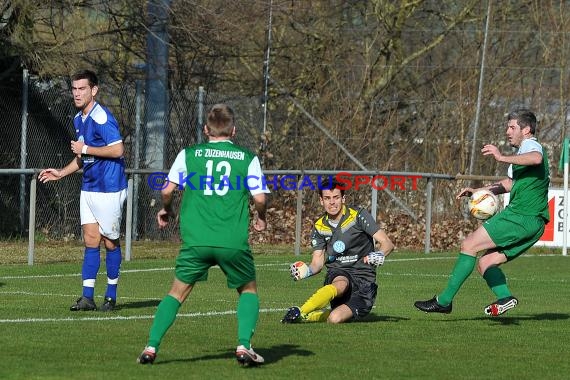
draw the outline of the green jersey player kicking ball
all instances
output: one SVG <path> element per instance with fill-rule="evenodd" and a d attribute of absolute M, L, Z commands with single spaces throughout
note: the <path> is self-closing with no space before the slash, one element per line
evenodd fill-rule
<path fill-rule="evenodd" d="M 513 296 L 507 284 L 506 278 L 499 266 L 517 258 L 536 243 L 543 234 L 545 225 L 549 220 L 548 202 L 549 168 L 546 152 L 534 136 L 536 131 L 537 121 L 536 117 L 530 110 L 520 109 L 507 114 L 506 136 L 511 146 L 519 149 L 515 155 L 503 155 L 496 146 L 488 144 L 482 148 L 483 155 L 491 155 L 496 161 L 509 164 L 508 177 L 498 182 L 479 189 L 463 188 L 456 197 L 470 196 L 476 191 L 484 189 L 492 191 L 495 195 L 510 192 L 510 202 L 506 208 L 486 221 L 462 241 L 460 253 L 453 269 L 446 288 L 440 293 L 429 300 L 415 302 L 415 307 L 428 313 L 452 313 L 452 301 L 462 285 L 476 267 L 497 299 L 483 309 L 484 314 L 495 317 L 517 306 L 519 300 Z M 478 252 L 484 253 L 477 260 Z"/>

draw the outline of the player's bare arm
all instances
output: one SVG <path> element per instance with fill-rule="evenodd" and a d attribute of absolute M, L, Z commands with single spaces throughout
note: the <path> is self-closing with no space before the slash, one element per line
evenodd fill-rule
<path fill-rule="evenodd" d="M 51 168 L 45 169 L 40 172 L 38 176 L 39 181 L 43 183 L 58 180 L 62 178 L 79 170 L 82 166 L 82 161 L 76 157 L 67 165 L 63 168 L 58 170 L 58 169 Z"/>
<path fill-rule="evenodd" d="M 494 183 L 483 188 L 488 190 L 492 192 L 493 194 L 497 195 L 506 193 L 510 192 L 510 191 L 512 187 L 512 179 L 508 178 L 506 178 L 496 183 Z"/>
<path fill-rule="evenodd" d="M 374 240 L 379 244 L 379 250 L 384 253 L 385 256 L 388 256 L 393 251 L 394 247 L 394 245 L 387 235 L 384 230 L 380 229 L 373 236 Z"/>
<path fill-rule="evenodd" d="M 257 214 L 255 218 L 253 226 L 256 231 L 262 231 L 266 229 L 267 222 L 266 221 L 266 197 L 265 193 L 261 193 L 253 196 L 254 206 Z"/>
<path fill-rule="evenodd" d="M 173 192 L 177 188 L 178 184 L 171 182 L 169 182 L 165 188 L 161 192 L 163 208 L 157 212 L 157 221 L 160 228 L 165 228 L 168 224 L 170 219 L 174 214 L 172 207 Z"/>
<path fill-rule="evenodd" d="M 518 155 L 505 155 L 501 154 L 499 150 L 495 145 L 487 144 L 482 148 L 481 152 L 485 155 L 492 155 L 496 161 L 511 164 L 530 166 L 534 165 L 538 165 L 542 163 L 542 154 L 536 151 L 525 153 Z"/>
<path fill-rule="evenodd" d="M 474 193 L 480 190 L 490 190 L 493 194 L 497 195 L 507 193 L 511 191 L 512 185 L 512 179 L 508 178 L 504 178 L 498 182 L 479 188 L 472 188 L 468 187 L 466 188 L 462 188 L 457 195 L 455 199 L 459 199 L 464 196 L 469 197 Z"/>
<path fill-rule="evenodd" d="M 323 250 L 314 250 L 312 255 L 312 259 L 310 264 L 309 265 L 310 268 L 313 275 L 319 273 L 322 269 L 324 267 L 325 261 L 325 251 Z"/>
<path fill-rule="evenodd" d="M 71 141 L 71 149 L 74 154 L 78 155 L 85 154 L 99 157 L 108 158 L 119 158 L 123 156 L 124 152 L 124 146 L 122 142 L 106 146 L 100 147 L 87 146 L 83 141 Z"/>
<path fill-rule="evenodd" d="M 476 189 L 468 187 L 466 188 L 462 188 L 456 196 L 456 199 L 459 199 L 464 196 L 469 197 L 476 191 Z"/>

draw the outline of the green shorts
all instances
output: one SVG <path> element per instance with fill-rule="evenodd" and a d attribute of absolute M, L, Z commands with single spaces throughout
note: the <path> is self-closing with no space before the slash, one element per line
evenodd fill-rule
<path fill-rule="evenodd" d="M 509 261 L 519 256 L 535 244 L 543 234 L 545 226 L 545 221 L 542 217 L 536 216 L 521 215 L 513 212 L 508 208 L 484 222 L 483 226 L 500 252 L 504 253 Z"/>
<path fill-rule="evenodd" d="M 176 260 L 175 274 L 177 279 L 187 284 L 194 284 L 199 281 L 206 281 L 208 277 L 208 271 L 211 266 L 218 265 L 226 276 L 227 280 L 227 287 L 233 289 L 238 288 L 256 279 L 255 267 L 252 254 L 250 250 L 244 250 L 215 247 L 182 247 Z"/>

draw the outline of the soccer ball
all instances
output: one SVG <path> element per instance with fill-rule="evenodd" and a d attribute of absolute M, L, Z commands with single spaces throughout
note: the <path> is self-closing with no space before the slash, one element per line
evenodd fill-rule
<path fill-rule="evenodd" d="M 480 190 L 473 193 L 469 201 L 469 211 L 471 215 L 477 219 L 482 220 L 486 220 L 495 215 L 498 210 L 499 205 L 499 201 L 496 195 L 491 192 L 487 190 Z"/>

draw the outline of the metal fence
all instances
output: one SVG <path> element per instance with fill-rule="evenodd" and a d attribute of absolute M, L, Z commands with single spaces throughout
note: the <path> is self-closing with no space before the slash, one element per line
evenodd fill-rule
<path fill-rule="evenodd" d="M 63 78 L 46 81 L 28 76 L 25 70 L 20 91 L 14 86 L 8 88 L 0 102 L 0 108 L 3 112 L 0 131 L 0 169 L 61 168 L 74 159 L 69 147 L 69 142 L 75 139 L 72 120 L 77 111 L 73 106 L 69 80 Z M 173 92 L 169 97 L 169 111 L 163 116 L 169 127 L 164 146 L 164 162 L 172 162 L 179 151 L 189 145 L 201 141 L 205 112 L 212 104 L 224 102 L 239 110 L 236 116 L 239 132 L 235 138 L 235 142 L 254 151 L 258 149 L 262 127 L 259 99 L 244 97 L 231 97 L 208 93 L 201 88 L 194 91 L 186 90 Z M 144 130 L 145 115 L 155 112 L 153 103 L 145 105 L 142 81 L 133 81 L 118 88 L 101 86 L 97 99 L 111 110 L 119 123 L 125 146 L 125 159 L 129 168 L 136 170 L 149 168 Z M 81 232 L 78 225 L 80 176 L 70 176 L 69 178 L 46 186 L 38 186 L 36 195 L 38 204 L 35 217 L 38 233 L 53 239 L 78 239 Z M 28 229 L 30 182 L 24 174 L 0 176 L 0 209 L 3 215 L 19 215 L 18 219 L 2 217 L 0 224 L 0 238 L 24 236 Z M 154 223 L 154 214 L 151 206 L 157 201 L 157 194 L 144 186 L 140 186 L 140 177 L 134 176 L 132 193 L 137 200 L 133 217 L 135 239 L 148 239 L 163 238 L 164 232 L 158 231 Z"/>
<path fill-rule="evenodd" d="M 369 209 L 374 216 L 379 214 L 378 200 L 383 195 L 397 190 L 417 193 L 419 199 L 424 199 L 425 217 L 425 235 L 423 239 L 425 253 L 430 252 L 431 226 L 433 207 L 434 181 L 439 180 L 454 180 L 453 176 L 425 173 L 353 171 L 340 172 L 334 171 L 274 171 L 265 171 L 269 190 L 272 190 L 273 197 L 287 197 L 294 199 L 295 220 L 294 233 L 294 252 L 298 255 L 302 246 L 303 213 L 315 200 L 316 190 L 325 179 L 331 176 L 340 177 L 346 186 L 351 188 L 354 201 Z M 37 234 L 50 235 L 50 231 L 57 223 L 50 224 L 37 216 L 50 213 L 49 209 L 54 210 L 53 203 L 47 202 L 38 195 L 42 193 L 37 184 L 37 175 L 41 169 L 0 169 L 0 176 L 29 177 L 29 198 L 26 203 L 28 224 L 28 264 L 32 265 L 34 261 L 34 250 Z M 138 225 L 135 221 L 136 210 L 140 210 L 140 199 L 134 196 L 135 183 L 151 177 L 158 172 L 153 169 L 129 169 L 127 206 L 124 211 L 122 228 L 125 245 L 125 260 L 130 261 L 132 256 L 132 241 L 136 239 Z M 66 223 L 59 223 L 59 228 L 72 230 L 65 239 L 80 239 L 79 215 L 73 215 L 78 207 L 71 207 L 68 215 L 64 204 L 55 208 L 60 215 L 68 218 L 75 217 L 72 221 L 65 219 Z M 178 223 L 174 222 L 166 231 L 161 232 L 161 238 L 173 239 L 178 237 Z M 80 185 L 65 197 L 70 203 L 79 201 Z M 148 209 L 152 209 L 152 224 L 156 224 L 154 217 L 161 204 L 153 204 Z M 414 210 L 408 210 L 409 216 L 414 219 L 419 219 Z M 159 193 L 154 186 L 144 186 L 151 192 Z M 81 175 L 75 175 L 74 183 Z"/>
<path fill-rule="evenodd" d="M 52 167 L 61 168 L 74 158 L 68 143 L 76 137 L 72 127 L 72 119 L 76 113 L 70 93 L 70 83 L 65 79 L 45 81 L 25 76 L 20 91 L 10 88 L 0 100 L 0 107 L 3 112 L 0 131 L 0 209 L 4 216 L 0 221 L 0 238 L 34 236 L 29 245 L 37 241 L 81 240 L 81 228 L 79 224 L 79 198 L 81 175 L 76 175 L 44 185 L 35 183 L 35 174 L 41 168 Z M 427 253 L 432 249 L 430 234 L 434 226 L 442 230 L 449 219 L 456 221 L 465 220 L 465 213 L 458 207 L 453 195 L 461 185 L 455 181 L 459 176 L 428 173 L 353 171 L 354 176 L 383 175 L 392 178 L 411 176 L 420 176 L 413 189 L 411 182 L 402 187 L 389 185 L 377 192 L 370 184 L 350 189 L 347 203 L 365 206 L 381 221 L 390 223 L 404 235 L 414 235 L 416 247 L 422 245 Z M 147 184 L 148 174 L 168 168 L 150 169 L 146 158 L 144 125 L 146 114 L 153 111 L 154 104 L 145 104 L 142 81 L 133 81 L 117 87 L 100 87 L 99 101 L 111 109 L 119 123 L 124 140 L 129 177 L 129 206 L 123 219 L 123 238 L 127 242 L 145 240 L 179 240 L 178 224 L 174 223 L 165 230 L 158 230 L 155 219 L 160 203 L 160 193 Z M 177 153 L 185 147 L 201 141 L 204 112 L 210 105 L 221 102 L 228 103 L 237 110 L 238 133 L 234 142 L 257 152 L 264 137 L 263 114 L 260 99 L 248 97 L 230 97 L 209 93 L 200 88 L 194 91 L 186 90 L 172 91 L 169 97 L 169 110 L 164 117 L 168 127 L 164 149 L 164 163 L 172 163 Z M 270 197 L 271 227 L 260 237 L 264 242 L 294 244 L 297 254 L 301 246 L 309 245 L 308 234 L 313 221 L 322 211 L 317 194 L 306 187 L 297 192 L 280 186 Z M 339 171 L 320 171 L 313 166 L 314 170 L 271 170 L 265 167 L 265 173 L 280 180 L 292 176 L 287 182 L 307 176 L 316 182 L 318 175 L 329 175 Z M 290 141 L 291 152 L 319 151 L 323 145 L 311 144 L 311 139 L 303 137 L 302 141 Z M 484 178 L 470 178 L 480 182 Z M 33 195 L 34 210 L 30 200 Z"/>

